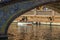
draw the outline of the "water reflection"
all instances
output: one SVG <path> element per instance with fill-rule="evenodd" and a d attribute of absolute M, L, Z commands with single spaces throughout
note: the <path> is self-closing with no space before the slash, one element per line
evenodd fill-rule
<path fill-rule="evenodd" d="M 20 25 L 20 27 L 14 25 L 14 23 L 12 24 L 11 25 L 8 31 L 8 34 L 12 34 L 14 36 L 9 36 L 9 40 L 60 40 L 60 26 L 56 26 L 50 25 L 52 26 L 48 25 L 38 25 L 26 26 L 21 27 Z M 52 27 L 52 29 L 49 28 Z M 13 26 L 12 27 L 12 25 L 13 25 Z M 19 28 L 19 31 L 18 29 Z"/>

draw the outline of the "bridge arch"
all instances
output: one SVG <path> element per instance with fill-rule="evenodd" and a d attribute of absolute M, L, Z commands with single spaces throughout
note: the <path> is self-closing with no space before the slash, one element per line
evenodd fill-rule
<path fill-rule="evenodd" d="M 7 29 L 8 31 L 9 26 L 14 19 L 28 11 L 39 6 L 51 3 L 51 4 L 59 1 L 55 0 L 34 0 L 32 1 L 28 1 L 18 2 L 10 5 L 6 5 L 6 6 L 0 8 L 1 17 L 0 18 L 1 19 L 0 24 L 0 34 L 7 34 Z"/>

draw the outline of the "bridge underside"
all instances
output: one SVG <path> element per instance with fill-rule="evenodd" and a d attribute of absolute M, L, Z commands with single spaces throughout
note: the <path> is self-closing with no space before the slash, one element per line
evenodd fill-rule
<path fill-rule="evenodd" d="M 60 14 L 60 2 L 56 3 L 50 4 L 48 4 L 45 6 L 52 9 L 55 11 L 59 12 Z"/>
<path fill-rule="evenodd" d="M 60 4 L 59 0 L 31 0 L 27 1 L 23 1 L 19 2 L 18 1 L 13 3 L 13 1 L 10 5 L 10 3 L 6 4 L 8 3 L 2 4 L 0 4 L 0 34 L 7 34 L 7 31 L 10 24 L 14 19 L 23 14 L 23 13 L 28 11 L 36 7 L 40 6 L 45 5 L 50 8 L 51 8 L 56 11 L 59 12 L 60 12 Z"/>

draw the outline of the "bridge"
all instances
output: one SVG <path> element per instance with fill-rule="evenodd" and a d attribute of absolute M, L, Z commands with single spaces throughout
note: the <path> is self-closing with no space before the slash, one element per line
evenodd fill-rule
<path fill-rule="evenodd" d="M 47 7 L 52 9 L 58 12 L 60 12 L 60 0 L 7 0 L 5 1 L 0 1 L 0 39 L 5 40 L 6 39 L 8 39 L 7 33 L 9 26 L 13 20 L 26 12 L 39 6 L 46 5 Z M 3 39 L 3 38 L 4 38 L 5 39 Z"/>

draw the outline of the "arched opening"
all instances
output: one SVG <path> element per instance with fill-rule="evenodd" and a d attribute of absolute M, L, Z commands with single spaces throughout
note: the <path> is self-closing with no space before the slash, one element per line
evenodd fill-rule
<path fill-rule="evenodd" d="M 45 4 L 50 3 L 50 0 L 49 1 L 45 1 L 46 2 L 42 1 L 42 2 L 37 2 L 37 5 L 35 1 L 32 2 L 30 2 L 29 1 L 26 3 L 26 2 L 22 2 L 23 5 L 19 4 L 20 5 L 19 7 L 21 6 L 21 8 L 19 9 L 21 12 L 17 14 L 17 13 L 12 13 L 10 15 L 7 14 L 8 16 L 11 16 L 12 15 L 12 17 L 10 17 L 10 19 L 5 20 L 3 23 L 5 23 L 6 20 L 6 24 L 3 24 L 2 27 L 0 31 L 4 31 L 0 33 L 4 33 L 4 34 L 7 34 L 8 28 L 10 24 L 12 23 L 12 21 L 19 16 L 22 15 L 22 14 L 27 11 L 30 10 L 40 5 L 40 6 Z M 27 9 L 25 8 L 26 7 L 25 5 L 27 5 L 27 4 L 31 4 L 28 6 Z M 7 7 L 5 8 L 4 6 L 3 9 L 2 9 L 4 12 L 7 12 L 4 10 L 3 9 L 9 8 Z M 21 10 L 21 8 L 26 10 Z M 17 7 L 17 5 L 14 6 Z M 25 6 L 24 8 L 23 6 Z M 54 0 L 52 2 L 54 1 Z M 41 4 L 41 3 L 43 3 Z M 29 7 L 29 6 L 31 6 Z M 40 18 L 38 17 L 38 18 Z M 39 1 L 39 0 L 38 0 Z M 25 4 L 24 3 L 25 3 Z M 13 4 L 14 5 L 14 4 Z M 8 5 L 9 6 L 9 5 Z M 10 5 L 11 6 L 11 5 Z M 12 7 L 13 8 L 13 7 Z M 17 10 L 17 9 L 16 9 Z M 17 12 L 18 12 L 18 11 Z M 4 17 L 5 17 L 5 16 Z M 2 30 L 3 29 L 3 30 Z"/>
<path fill-rule="evenodd" d="M 8 27 L 14 19 L 18 17 L 28 11 L 37 7 L 39 7 L 39 5 L 39 4 L 35 6 L 30 8 L 30 9 L 25 10 L 21 12 L 19 13 L 21 14 L 17 13 L 19 14 L 14 14 L 11 19 L 6 23 L 8 24 L 4 26 L 7 26 L 5 33 L 7 33 Z M 46 3 L 44 5 L 44 3 L 40 5 L 40 6 L 50 4 L 51 3 L 52 5 L 52 2 L 48 2 Z M 58 1 L 57 0 L 57 2 L 58 2 Z M 54 3 L 55 3 L 55 2 L 54 1 Z"/>
<path fill-rule="evenodd" d="M 59 29 L 60 30 L 59 25 L 55 25 L 55 24 L 53 24 L 53 23 L 56 23 L 59 22 L 60 19 L 59 18 L 58 15 L 60 14 L 56 12 L 54 10 L 44 7 L 42 9 L 39 9 L 39 7 L 37 9 L 35 8 L 35 9 L 33 9 L 33 10 L 29 11 L 18 17 L 17 19 L 14 20 L 10 25 L 8 30 L 8 34 L 11 35 L 11 37 L 9 37 L 10 40 L 59 40 L 59 37 L 60 36 L 59 33 L 60 33 Z M 33 23 L 33 25 L 27 25 L 27 26 L 26 25 L 22 26 L 17 23 L 26 22 L 27 23 L 28 22 L 28 23 Z M 25 17 L 25 20 L 22 20 L 22 18 L 24 18 Z M 45 22 L 46 24 L 43 23 L 42 22 Z M 27 20 L 26 20 L 26 17 L 27 17 Z M 57 18 L 57 19 L 54 19 L 54 18 Z M 35 24 L 35 22 L 38 22 Z M 52 22 L 52 24 L 50 24 Z M 42 23 L 41 25 L 40 23 Z M 52 20 L 51 20 L 52 17 Z M 42 9 L 44 9 L 42 10 Z M 34 13 L 32 14 L 32 13 Z M 46 19 L 44 20 L 44 19 Z M 16 20 L 18 20 L 16 21 Z M 19 21 L 17 22 L 17 21 Z M 48 22 L 50 22 L 48 23 Z M 37 12 L 37 13 L 36 13 Z M 58 20 L 58 21 L 57 20 Z M 59 31 L 59 32 L 58 31 Z M 12 37 L 12 38 L 11 38 Z"/>

